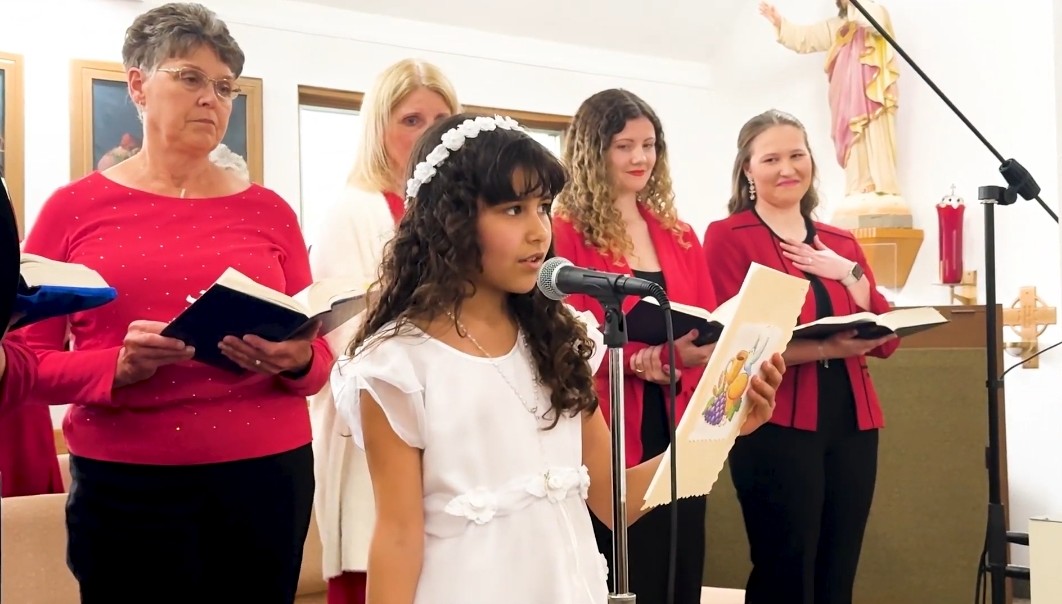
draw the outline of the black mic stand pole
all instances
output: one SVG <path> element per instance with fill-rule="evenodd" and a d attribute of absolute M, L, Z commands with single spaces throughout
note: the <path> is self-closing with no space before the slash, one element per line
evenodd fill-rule
<path fill-rule="evenodd" d="M 608 599 L 609 604 L 635 604 L 636 596 L 628 590 L 628 560 L 625 456 L 623 347 L 628 343 L 626 320 L 621 305 L 623 295 L 612 292 L 595 296 L 602 305 L 604 313 L 603 339 L 609 355 L 610 401 L 612 448 L 613 524 L 612 528 L 613 540 L 613 590 Z"/>
<path fill-rule="evenodd" d="M 998 415 L 999 393 L 1002 386 L 997 363 L 998 348 L 996 336 L 998 329 L 996 306 L 995 220 L 994 211 L 996 205 L 1010 205 L 1016 201 L 1016 196 L 1011 189 L 998 186 L 981 186 L 978 191 L 978 199 L 982 202 L 984 211 L 986 315 L 987 379 L 989 412 L 987 463 L 989 478 L 989 499 L 986 542 L 988 561 L 987 569 L 991 576 L 991 591 L 993 604 L 1003 604 L 1006 599 L 1005 573 L 1008 559 L 1006 536 L 1006 515 L 1002 500 L 1001 473 L 999 467 L 999 419 Z"/>
<path fill-rule="evenodd" d="M 1040 188 L 1025 168 L 1016 159 L 1005 159 L 932 81 L 879 23 L 868 13 L 859 0 L 848 0 L 853 5 L 994 156 L 1001 164 L 999 170 L 1009 186 L 1005 188 L 997 186 L 980 187 L 978 196 L 984 207 L 984 245 L 986 280 L 986 382 L 988 405 L 988 446 L 986 452 L 986 462 L 989 479 L 989 496 L 986 543 L 988 561 L 987 569 L 991 577 L 991 595 L 993 604 L 1003 604 L 1006 600 L 1006 578 L 1010 576 L 1028 579 L 1031 575 L 1028 568 L 1008 565 L 1007 541 L 1028 545 L 1028 535 L 1023 533 L 1007 533 L 1006 528 L 1007 516 L 1002 500 L 1002 484 L 1000 464 L 999 419 L 999 393 L 1003 383 L 998 368 L 999 347 L 996 308 L 995 219 L 994 213 L 995 205 L 1009 205 L 1015 202 L 1018 195 L 1027 200 L 1035 199 L 1043 209 L 1057 224 L 1058 216 L 1039 196 Z"/>

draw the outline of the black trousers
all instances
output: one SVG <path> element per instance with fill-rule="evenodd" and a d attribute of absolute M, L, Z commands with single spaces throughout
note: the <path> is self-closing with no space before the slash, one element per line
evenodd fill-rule
<path fill-rule="evenodd" d="M 827 405 L 820 405 L 820 424 L 817 433 L 768 424 L 737 441 L 729 457 L 731 472 L 743 513 L 753 567 L 746 586 L 746 604 L 850 604 L 863 539 L 875 487 L 878 444 L 878 430 L 858 431 L 853 416 L 824 409 Z"/>
<path fill-rule="evenodd" d="M 630 591 L 636 596 L 637 602 L 651 604 L 667 604 L 669 558 L 672 503 L 649 511 L 628 528 L 628 575 Z M 675 604 L 700 604 L 705 553 L 705 532 L 706 496 L 681 499 L 678 503 L 678 531 L 676 545 L 676 559 Z M 643 404 L 643 415 L 640 433 L 643 449 L 642 462 L 664 453 L 670 443 L 670 432 L 663 388 L 654 384 L 647 384 Z M 610 592 L 614 584 L 613 533 L 593 515 L 592 521 L 599 550 L 608 560 Z M 629 493 L 629 504 L 640 503 L 642 493 Z"/>
<path fill-rule="evenodd" d="M 194 466 L 152 466 L 107 462 L 70 456 L 72 482 L 66 513 L 68 536 L 68 565 L 79 582 L 82 604 L 170 604 L 248 602 L 259 604 L 292 604 L 295 596 L 314 493 L 313 459 L 310 444 L 288 452 L 249 460 Z"/>
<path fill-rule="evenodd" d="M 629 587 L 639 603 L 667 604 L 671 509 L 674 503 L 650 510 L 628 529 L 628 573 Z M 675 604 L 700 604 L 705 550 L 705 527 L 706 497 L 692 497 L 678 501 L 678 531 L 676 569 Z M 592 515 L 593 526 L 599 549 L 608 561 L 610 593 L 614 584 L 613 533 Z M 628 501 L 633 502 L 637 499 L 632 496 Z"/>

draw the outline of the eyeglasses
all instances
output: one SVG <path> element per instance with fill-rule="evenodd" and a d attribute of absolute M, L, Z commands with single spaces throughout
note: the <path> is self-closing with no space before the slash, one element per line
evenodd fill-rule
<path fill-rule="evenodd" d="M 234 100 L 242 91 L 235 82 L 228 78 L 215 79 L 209 77 L 199 69 L 188 67 L 180 68 L 160 68 L 156 70 L 169 73 L 190 92 L 200 92 L 208 83 L 212 84 L 215 93 L 219 99 L 229 101 Z"/>

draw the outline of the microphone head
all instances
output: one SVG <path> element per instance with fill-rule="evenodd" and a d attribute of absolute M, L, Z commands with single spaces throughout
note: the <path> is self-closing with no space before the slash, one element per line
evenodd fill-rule
<path fill-rule="evenodd" d="M 557 272 L 566 266 L 574 266 L 570 261 L 562 257 L 554 257 L 545 260 L 540 270 L 537 282 L 538 287 L 544 296 L 552 300 L 562 300 L 566 295 L 556 286 L 557 278 Z"/>

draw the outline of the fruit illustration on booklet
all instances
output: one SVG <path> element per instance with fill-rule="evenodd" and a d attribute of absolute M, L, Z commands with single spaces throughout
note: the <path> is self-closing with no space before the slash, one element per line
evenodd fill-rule
<path fill-rule="evenodd" d="M 740 350 L 730 359 L 724 372 L 720 374 L 719 379 L 713 390 L 713 402 L 703 413 L 706 422 L 714 426 L 721 426 L 732 421 L 740 408 L 753 366 L 763 354 L 767 342 L 765 338 L 757 340 L 750 350 Z"/>

